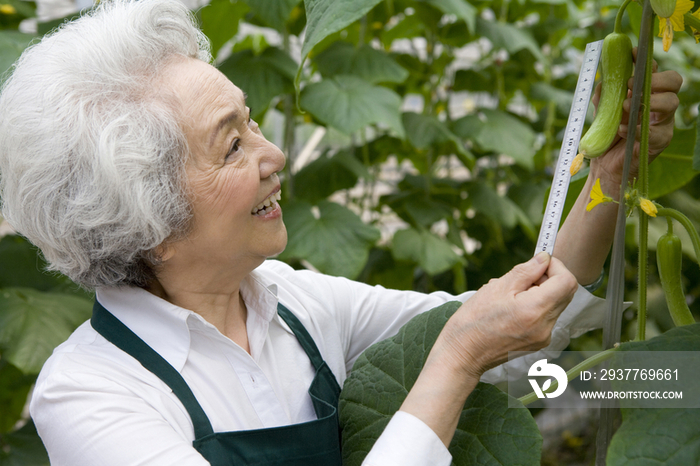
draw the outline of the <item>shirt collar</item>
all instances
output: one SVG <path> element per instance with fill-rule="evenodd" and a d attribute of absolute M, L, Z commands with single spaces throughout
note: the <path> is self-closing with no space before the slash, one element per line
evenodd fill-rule
<path fill-rule="evenodd" d="M 101 305 L 108 310 L 179 372 L 184 366 L 190 349 L 190 323 L 195 321 L 214 332 L 219 331 L 195 312 L 179 307 L 143 289 L 136 287 L 101 287 L 96 290 L 96 296 Z M 257 321 L 267 329 L 267 325 L 277 313 L 277 285 L 256 269 L 242 281 L 240 290 L 249 312 L 248 326 Z M 257 313 L 257 319 L 251 319 L 250 312 Z"/>

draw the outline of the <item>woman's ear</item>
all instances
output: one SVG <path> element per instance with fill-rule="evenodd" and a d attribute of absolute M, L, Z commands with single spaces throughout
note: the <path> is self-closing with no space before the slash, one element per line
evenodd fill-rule
<path fill-rule="evenodd" d="M 153 250 L 154 254 L 159 262 L 163 263 L 170 259 L 174 254 L 174 248 L 170 246 L 166 243 L 162 243 Z"/>

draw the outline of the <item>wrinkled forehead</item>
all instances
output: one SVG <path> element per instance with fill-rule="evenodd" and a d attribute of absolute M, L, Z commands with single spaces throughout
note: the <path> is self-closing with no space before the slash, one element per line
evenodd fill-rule
<path fill-rule="evenodd" d="M 184 116 L 195 119 L 201 118 L 204 113 L 212 113 L 218 110 L 229 111 L 245 108 L 245 94 L 217 69 L 209 64 L 200 60 L 187 57 L 177 57 L 164 68 L 161 74 L 160 83 L 167 92 L 172 95 L 179 104 L 181 110 L 185 112 Z"/>

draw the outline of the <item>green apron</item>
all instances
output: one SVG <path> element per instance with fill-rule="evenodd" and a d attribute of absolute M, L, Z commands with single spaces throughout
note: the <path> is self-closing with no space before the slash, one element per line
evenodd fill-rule
<path fill-rule="evenodd" d="M 213 466 L 249 465 L 282 466 L 341 466 L 339 429 L 337 410 L 340 388 L 334 376 L 322 357 L 313 340 L 299 320 L 283 304 L 278 304 L 278 312 L 293 332 L 317 371 L 308 391 L 318 419 L 302 423 L 285 426 L 252 430 L 215 433 L 207 416 L 179 372 L 105 308 L 95 300 L 91 322 L 94 329 L 109 341 L 139 361 L 145 368 L 153 373 L 170 387 L 189 413 L 194 427 L 195 439 L 192 446 Z"/>

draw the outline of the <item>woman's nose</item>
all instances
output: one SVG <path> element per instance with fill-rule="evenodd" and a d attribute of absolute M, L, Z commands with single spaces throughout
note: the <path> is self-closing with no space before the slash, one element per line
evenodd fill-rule
<path fill-rule="evenodd" d="M 273 174 L 282 171 L 285 165 L 286 161 L 285 155 L 277 146 L 266 139 L 262 136 L 263 147 L 261 148 L 262 152 L 260 160 L 260 175 L 261 179 L 267 178 Z"/>

